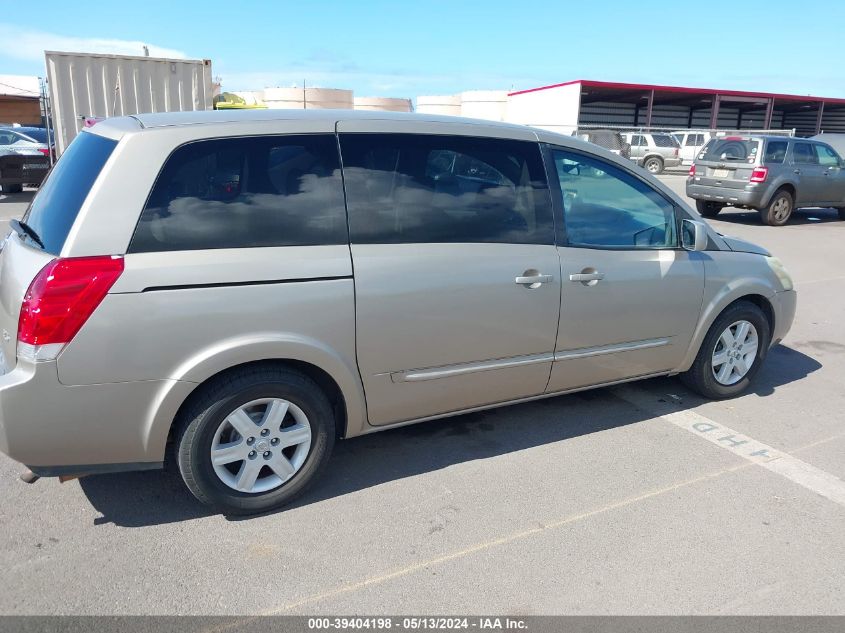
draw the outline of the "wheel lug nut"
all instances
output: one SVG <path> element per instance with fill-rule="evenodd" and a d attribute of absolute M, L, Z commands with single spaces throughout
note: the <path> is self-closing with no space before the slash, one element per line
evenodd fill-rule
<path fill-rule="evenodd" d="M 275 445 L 274 446 L 278 444 L 280 440 L 278 439 L 280 438 L 273 438 L 271 441 L 271 445 Z"/>
<path fill-rule="evenodd" d="M 256 451 L 250 451 L 249 455 L 248 455 L 250 459 L 254 459 L 255 458 L 257 454 Z"/>
<path fill-rule="evenodd" d="M 263 454 L 264 459 L 269 459 L 272 455 L 273 454 L 269 451 L 265 451 Z"/>
<path fill-rule="evenodd" d="M 246 441 L 247 445 L 251 445 L 255 442 L 255 438 L 253 437 L 248 437 Z"/>
<path fill-rule="evenodd" d="M 269 429 L 263 429 L 260 434 L 262 435 L 260 436 L 266 437 L 269 433 Z"/>

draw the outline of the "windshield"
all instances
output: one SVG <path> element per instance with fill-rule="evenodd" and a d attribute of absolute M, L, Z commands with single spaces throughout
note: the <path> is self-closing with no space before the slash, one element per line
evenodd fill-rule
<path fill-rule="evenodd" d="M 725 161 L 754 163 L 759 153 L 760 141 L 755 139 L 736 137 L 729 137 L 725 138 L 713 139 L 703 148 L 698 157 L 699 160 L 712 161 Z"/>

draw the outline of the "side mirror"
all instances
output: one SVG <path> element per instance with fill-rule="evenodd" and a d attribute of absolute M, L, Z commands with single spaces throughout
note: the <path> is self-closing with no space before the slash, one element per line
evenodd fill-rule
<path fill-rule="evenodd" d="M 708 241 L 706 225 L 702 222 L 686 219 L 682 220 L 681 237 L 682 247 L 687 250 L 696 252 L 706 250 Z"/>

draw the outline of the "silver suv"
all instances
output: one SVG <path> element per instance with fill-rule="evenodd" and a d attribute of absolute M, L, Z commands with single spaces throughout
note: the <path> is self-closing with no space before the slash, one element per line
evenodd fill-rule
<path fill-rule="evenodd" d="M 795 208 L 808 207 L 835 207 L 841 219 L 845 219 L 845 162 L 830 145 L 815 140 L 777 136 L 731 136 L 711 140 L 698 155 L 690 170 L 686 185 L 686 194 L 695 200 L 699 213 L 705 217 L 714 217 L 727 205 L 758 210 L 763 223 L 774 226 L 786 224 Z"/>
<path fill-rule="evenodd" d="M 680 146 L 677 139 L 668 133 L 653 133 L 627 132 L 622 135 L 630 145 L 630 153 L 629 158 L 653 174 L 661 174 L 666 167 L 671 168 L 681 165 Z"/>
<path fill-rule="evenodd" d="M 797 297 L 780 262 L 758 246 L 719 236 L 666 187 L 625 160 L 584 141 L 529 128 L 443 117 L 341 111 L 218 112 L 137 115 L 107 120 L 81 133 L 63 154 L 21 222 L 15 221 L 0 254 L 0 449 L 44 477 L 159 468 L 172 457 L 193 495 L 227 513 L 254 513 L 283 505 L 304 491 L 327 464 L 335 440 L 425 420 L 652 376 L 680 374 L 691 387 L 712 398 L 732 397 L 746 389 L 772 345 L 784 338 L 793 320 Z"/>

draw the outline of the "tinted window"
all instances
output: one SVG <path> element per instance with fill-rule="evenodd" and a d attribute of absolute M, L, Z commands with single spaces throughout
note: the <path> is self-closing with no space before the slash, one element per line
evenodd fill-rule
<path fill-rule="evenodd" d="M 779 164 L 784 162 L 788 147 L 788 141 L 769 141 L 766 146 L 764 162 L 770 164 Z"/>
<path fill-rule="evenodd" d="M 655 134 L 651 136 L 653 137 L 654 142 L 657 147 L 672 148 L 678 147 L 678 143 L 676 139 L 669 135 L 663 134 Z"/>
<path fill-rule="evenodd" d="M 756 159 L 759 149 L 760 142 L 755 139 L 750 139 L 727 137 L 728 138 L 713 139 L 705 146 L 703 151 L 699 156 L 699 160 L 716 161 L 742 161 L 753 163 Z"/>
<path fill-rule="evenodd" d="M 639 135 L 634 135 L 632 136 L 631 145 L 634 146 L 644 146 L 647 144 L 643 136 Z"/>
<path fill-rule="evenodd" d="M 54 167 L 34 198 L 23 220 L 32 227 L 41 239 L 47 252 L 54 254 L 59 253 L 90 189 L 116 145 L 116 141 L 90 133 L 80 133 L 68 147 Z"/>
<path fill-rule="evenodd" d="M 565 224 L 568 243 L 574 246 L 592 246 L 634 249 L 643 248 L 647 249 L 673 247 L 677 244 L 674 209 L 672 205 L 648 185 L 626 171 L 592 157 L 555 149 L 553 156 L 562 192 Z"/>
<path fill-rule="evenodd" d="M 818 144 L 814 146 L 819 164 L 826 167 L 836 166 L 840 166 L 840 159 L 838 154 L 831 148 L 824 145 Z"/>
<path fill-rule="evenodd" d="M 689 134 L 686 138 L 685 146 L 689 147 L 690 146 L 696 146 L 698 143 L 698 136 L 693 134 Z"/>
<path fill-rule="evenodd" d="M 549 196 L 539 148 L 536 143 L 463 137 L 400 134 L 341 134 L 341 142 L 351 238 L 355 243 L 417 243 L 448 242 L 553 243 L 553 223 Z"/>
<path fill-rule="evenodd" d="M 806 164 L 814 164 L 819 162 L 811 144 L 807 143 L 795 143 L 793 150 L 793 160 L 795 163 Z"/>
<path fill-rule="evenodd" d="M 333 135 L 230 138 L 195 142 L 179 147 L 167 160 L 154 186 L 138 224 L 129 251 L 140 252 L 346 243 L 347 237 L 341 178 L 336 141 Z"/>

